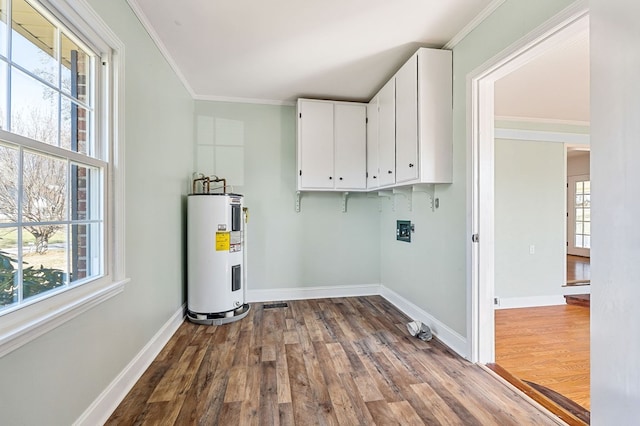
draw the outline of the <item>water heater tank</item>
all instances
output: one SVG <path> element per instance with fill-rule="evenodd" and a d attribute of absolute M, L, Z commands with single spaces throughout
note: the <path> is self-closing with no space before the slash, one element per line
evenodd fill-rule
<path fill-rule="evenodd" d="M 249 305 L 245 304 L 244 261 L 244 228 L 243 199 L 242 195 L 225 193 L 196 193 L 188 195 L 187 240 L 188 244 L 187 255 L 188 259 L 187 272 L 187 317 L 193 322 L 202 324 L 219 325 L 240 319 L 248 315 Z"/>

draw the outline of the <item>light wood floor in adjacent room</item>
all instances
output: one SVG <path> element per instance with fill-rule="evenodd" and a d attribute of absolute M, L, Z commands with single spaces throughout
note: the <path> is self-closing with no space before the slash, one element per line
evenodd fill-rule
<path fill-rule="evenodd" d="M 581 256 L 567 255 L 567 285 L 586 284 L 590 284 L 590 258 Z"/>
<path fill-rule="evenodd" d="M 567 397 L 585 408 L 590 410 L 590 317 L 589 308 L 571 305 L 495 310 L 495 321 L 496 363 L 519 379 L 533 382 L 553 390 Z"/>
<path fill-rule="evenodd" d="M 405 328 L 408 319 L 382 297 L 366 297 L 292 301 L 287 308 L 265 309 L 262 304 L 253 304 L 250 314 L 243 320 L 220 326 L 200 326 L 185 322 L 116 410 L 107 425 L 155 424 L 248 425 L 313 425 L 317 424 L 346 425 L 491 425 L 556 424 L 552 420 L 487 371 L 456 356 L 437 340 L 423 342 L 410 336 Z"/>

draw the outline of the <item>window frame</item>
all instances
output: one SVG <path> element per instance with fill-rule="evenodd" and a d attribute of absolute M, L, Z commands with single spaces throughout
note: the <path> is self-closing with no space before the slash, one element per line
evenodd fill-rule
<path fill-rule="evenodd" d="M 100 158 L 107 163 L 104 174 L 103 183 L 105 209 L 104 216 L 104 272 L 102 276 L 80 285 L 71 287 L 45 298 L 18 306 L 0 315 L 0 357 L 7 354 L 122 292 L 128 280 L 125 273 L 124 230 L 124 149 L 124 109 L 122 104 L 124 97 L 124 45 L 85 0 L 33 0 L 38 10 L 61 23 L 76 37 L 98 54 L 95 70 L 96 77 L 102 84 L 97 87 L 96 100 L 103 99 L 95 104 L 95 132 L 96 148 L 101 150 Z M 0 137 L 11 143 L 17 142 L 26 148 L 33 144 L 32 140 L 0 129 Z M 58 149 L 63 157 L 72 158 L 72 152 L 55 146 L 48 146 L 54 154 Z"/>

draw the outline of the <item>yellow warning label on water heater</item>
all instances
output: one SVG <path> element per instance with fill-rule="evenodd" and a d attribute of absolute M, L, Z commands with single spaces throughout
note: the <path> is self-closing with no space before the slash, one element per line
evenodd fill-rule
<path fill-rule="evenodd" d="M 229 251 L 230 245 L 230 233 L 228 232 L 216 232 L 216 251 Z"/>

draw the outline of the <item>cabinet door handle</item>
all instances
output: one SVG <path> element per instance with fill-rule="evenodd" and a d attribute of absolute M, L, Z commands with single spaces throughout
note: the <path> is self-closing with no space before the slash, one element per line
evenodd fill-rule
<path fill-rule="evenodd" d="M 376 179 L 378 177 L 374 175 L 373 178 L 374 179 Z"/>
<path fill-rule="evenodd" d="M 393 173 L 390 169 L 388 172 L 388 174 L 392 174 Z"/>
<path fill-rule="evenodd" d="M 332 176 L 329 176 L 329 180 L 332 180 Z"/>
<path fill-rule="evenodd" d="M 339 177 L 339 180 L 341 181 L 344 179 L 341 177 Z"/>
<path fill-rule="evenodd" d="M 410 163 L 409 166 L 410 168 L 414 167 L 414 164 Z"/>

